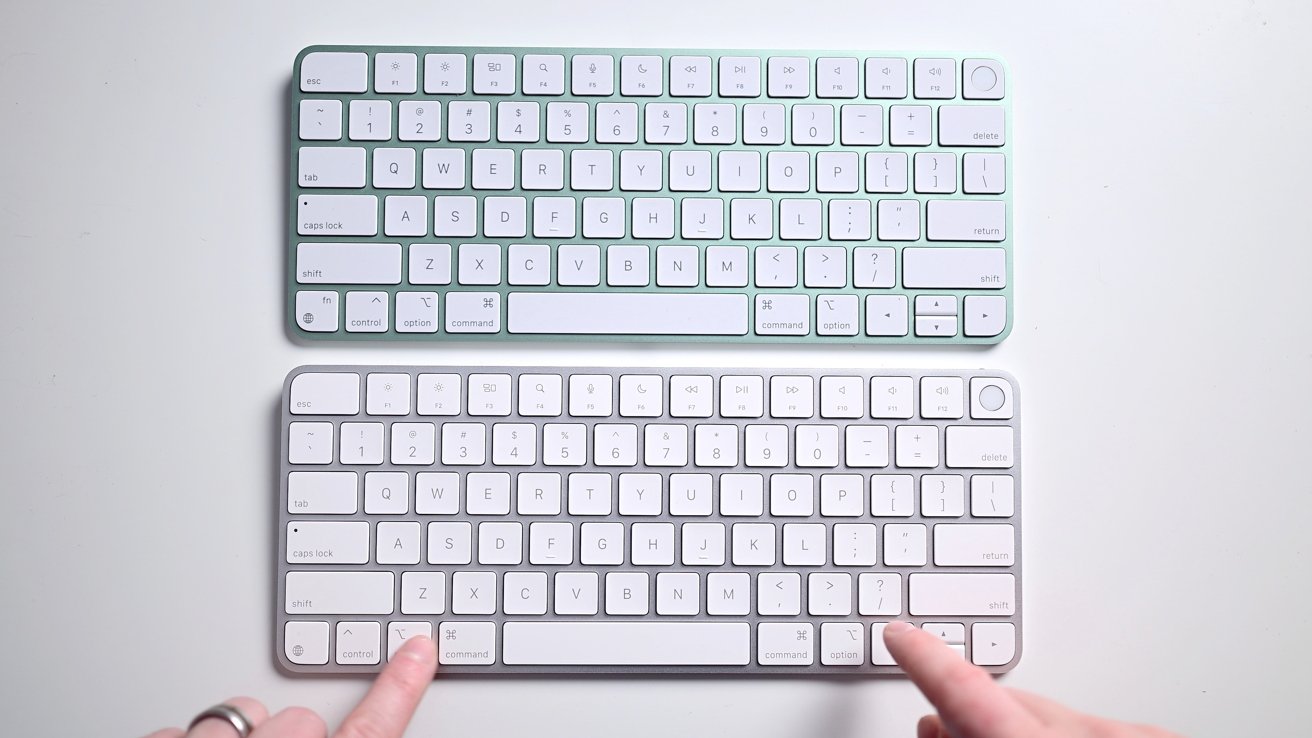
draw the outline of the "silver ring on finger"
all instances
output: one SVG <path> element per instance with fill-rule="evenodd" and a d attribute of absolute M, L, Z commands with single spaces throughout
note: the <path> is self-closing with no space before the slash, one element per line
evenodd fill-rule
<path fill-rule="evenodd" d="M 254 727 L 250 719 L 245 716 L 238 708 L 225 703 L 221 703 L 206 709 L 195 716 L 188 726 L 188 733 L 205 719 L 217 719 L 225 721 L 232 726 L 240 738 L 248 738 Z"/>

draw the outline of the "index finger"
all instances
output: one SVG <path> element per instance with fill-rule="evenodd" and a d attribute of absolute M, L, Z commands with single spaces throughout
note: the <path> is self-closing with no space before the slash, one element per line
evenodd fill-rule
<path fill-rule="evenodd" d="M 414 635 L 394 654 L 390 662 L 380 673 L 371 689 L 345 720 L 336 734 L 336 738 L 401 738 L 415 710 L 434 676 L 437 663 L 436 645 L 429 638 Z"/>
<path fill-rule="evenodd" d="M 1036 717 L 1020 704 L 985 671 L 967 662 L 951 650 L 937 637 L 905 622 L 893 622 L 884 628 L 883 635 L 886 648 L 910 678 L 939 712 L 940 717 L 953 733 L 961 738 L 1023 738 L 1040 734 L 1042 727 Z"/>

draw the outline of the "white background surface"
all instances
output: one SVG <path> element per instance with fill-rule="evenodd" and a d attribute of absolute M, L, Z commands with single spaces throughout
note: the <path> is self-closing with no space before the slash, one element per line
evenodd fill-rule
<path fill-rule="evenodd" d="M 1312 344 L 1306 288 L 1312 268 L 1312 159 L 1309 155 L 1312 7 L 1303 2 L 907 3 L 831 2 L 571 2 L 376 4 L 353 2 L 86 2 L 75 5 L 7 0 L 0 12 L 0 410 L 0 491 L 0 713 L 7 736 L 129 736 L 184 722 L 199 709 L 236 692 L 257 695 L 274 707 L 307 704 L 335 723 L 367 687 L 361 680 L 290 680 L 274 671 L 270 638 L 278 390 L 287 370 L 324 362 L 764 366 L 995 367 L 1013 371 L 1024 391 L 1026 656 L 1004 684 L 1036 690 L 1091 711 L 1162 724 L 1194 736 L 1304 735 L 1310 720 L 1312 483 L 1307 472 Z M 295 53 L 312 43 L 851 48 L 998 52 L 1010 62 L 1013 99 L 1017 327 L 1005 344 L 990 350 L 895 350 L 572 345 L 295 347 L 283 331 L 286 94 Z M 460 736 L 910 736 L 926 705 L 904 681 L 438 680 L 408 736 Z"/>

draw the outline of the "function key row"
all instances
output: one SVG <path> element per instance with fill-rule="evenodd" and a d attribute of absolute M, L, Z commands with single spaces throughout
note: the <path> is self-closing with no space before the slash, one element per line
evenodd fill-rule
<path fill-rule="evenodd" d="M 908 59 L 887 57 L 822 57 L 815 60 L 798 56 L 732 56 L 672 55 L 667 62 L 658 55 L 620 55 L 598 54 L 524 54 L 472 54 L 472 92 L 477 95 L 542 95 L 611 96 L 617 93 L 632 96 L 723 97 L 832 98 L 905 99 L 909 92 L 917 99 L 931 99 L 1002 99 L 1005 88 L 1003 69 L 997 61 L 986 59 L 917 58 L 913 61 L 908 89 Z M 365 52 L 311 52 L 300 63 L 301 92 L 365 93 L 369 91 L 370 57 Z M 432 53 L 422 55 L 422 91 L 434 95 L 466 95 L 470 90 L 471 58 L 465 53 Z M 373 91 L 378 94 L 416 94 L 420 88 L 420 56 L 411 52 L 382 52 L 373 59 Z"/>
<path fill-rule="evenodd" d="M 718 386 L 718 415 L 725 418 L 763 418 L 802 419 L 811 417 L 905 419 L 915 417 L 918 396 L 919 417 L 930 419 L 963 419 L 968 411 L 973 419 L 1010 419 L 1013 415 L 1012 385 L 1004 379 L 988 377 L 922 377 L 918 383 L 911 377 L 824 376 L 819 378 L 803 375 L 725 375 L 718 378 L 699 374 L 665 376 L 654 374 L 590 374 L 526 373 L 515 376 L 499 373 L 424 373 L 374 372 L 363 377 L 364 413 L 371 415 L 477 416 L 506 417 L 516 413 L 525 417 L 611 417 L 656 417 L 709 418 L 717 413 L 716 395 Z M 356 415 L 361 413 L 362 377 L 355 372 L 303 372 L 291 381 L 289 408 L 292 415 Z"/>

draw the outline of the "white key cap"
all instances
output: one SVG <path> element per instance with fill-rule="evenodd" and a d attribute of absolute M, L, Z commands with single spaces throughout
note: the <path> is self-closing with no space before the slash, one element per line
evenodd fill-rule
<path fill-rule="evenodd" d="M 1006 285 L 1006 255 L 1004 250 L 999 248 L 907 248 L 903 250 L 903 282 L 906 287 L 939 289 L 946 288 L 987 288 L 1000 289 Z"/>
<path fill-rule="evenodd" d="M 637 462 L 637 426 L 628 424 L 598 424 L 594 429 L 594 444 L 593 463 L 597 466 L 605 467 L 612 466 L 634 466 Z"/>
<path fill-rule="evenodd" d="M 573 563 L 573 528 L 572 523 L 542 522 L 530 524 L 530 563 L 534 565 L 567 565 Z M 521 485 L 525 475 L 521 475 Z M 556 512 L 559 512 L 558 502 Z"/>
<path fill-rule="evenodd" d="M 330 92 L 362 93 L 366 91 L 368 86 L 368 55 L 364 53 L 350 52 L 311 52 L 302 59 L 300 70 L 300 90 L 307 93 Z"/>
<path fill-rule="evenodd" d="M 770 478 L 770 514 L 775 516 L 790 517 L 808 517 L 814 514 L 814 476 L 807 474 L 772 474 Z M 820 550 L 823 556 L 823 545 Z"/>
<path fill-rule="evenodd" d="M 438 294 L 434 292 L 398 292 L 396 296 L 396 323 L 395 328 L 398 332 L 417 333 L 435 333 L 438 329 Z"/>
<path fill-rule="evenodd" d="M 683 239 L 719 239 L 724 237 L 724 201 L 716 198 L 683 198 L 680 203 L 681 207 L 681 231 Z"/>
<path fill-rule="evenodd" d="M 478 560 L 481 565 L 517 565 L 522 563 L 523 531 L 521 523 L 483 522 L 478 524 Z"/>
<path fill-rule="evenodd" d="M 340 100 L 301 100 L 299 108 L 299 137 L 303 140 L 339 140 L 342 135 L 342 104 Z"/>
<path fill-rule="evenodd" d="M 764 480 L 760 474 L 723 474 L 720 478 L 720 514 L 727 516 L 760 516 L 764 508 Z"/>
<path fill-rule="evenodd" d="M 712 94 L 712 61 L 710 57 L 698 56 L 671 56 L 670 61 L 670 95 L 677 97 L 706 97 Z"/>
<path fill-rule="evenodd" d="M 365 474 L 364 495 L 364 512 L 370 515 L 400 515 L 408 512 L 409 478 L 405 472 L 370 472 Z M 393 427 L 394 445 L 397 435 L 406 433 Z"/>
<path fill-rule="evenodd" d="M 834 563 L 840 566 L 873 566 L 877 563 L 876 526 L 872 524 L 837 524 L 833 528 Z M 858 481 L 851 485 L 852 491 L 849 497 L 859 501 L 860 485 Z M 847 475 L 826 475 L 826 478 Z"/>
<path fill-rule="evenodd" d="M 776 246 L 763 246 L 755 249 L 755 280 L 758 287 L 793 287 L 797 285 L 797 269 L 798 253 L 796 247 Z"/>
<path fill-rule="evenodd" d="M 445 327 L 448 332 L 457 333 L 498 333 L 501 328 L 501 319 L 500 294 L 493 292 L 450 292 L 446 294 L 445 315 Z"/>
<path fill-rule="evenodd" d="M 826 527 L 822 524 L 785 524 L 783 534 L 783 561 L 786 566 L 819 566 L 824 564 L 826 559 Z"/>
<path fill-rule="evenodd" d="M 719 412 L 726 417 L 761 417 L 764 409 L 764 379 L 759 376 L 738 376 L 726 375 L 721 378 L 720 391 L 721 404 Z"/>
<path fill-rule="evenodd" d="M 526 148 L 521 151 L 521 187 L 526 190 L 561 190 L 564 185 L 564 151 L 556 149 L 542 149 Z"/>
<path fill-rule="evenodd" d="M 646 615 L 650 610 L 649 577 L 646 572 L 610 572 L 605 575 L 606 590 L 605 595 L 605 607 L 607 615 Z"/>
<path fill-rule="evenodd" d="M 327 464 L 332 462 L 334 429 L 332 423 L 293 422 L 289 425 L 288 438 L 288 462 L 294 464 Z"/>
<path fill-rule="evenodd" d="M 680 287 L 697 287 L 699 279 L 699 249 L 695 246 L 664 245 L 657 247 L 657 284 L 661 286 Z M 673 237 L 672 230 L 666 237 Z"/>
<path fill-rule="evenodd" d="M 1008 426 L 949 426 L 946 430 L 946 465 L 955 468 L 1009 468 L 1013 466 L 1014 443 L 1014 429 Z"/>
<path fill-rule="evenodd" d="M 359 412 L 360 402 L 360 379 L 358 374 L 341 372 L 322 373 L 316 372 L 306 372 L 298 375 L 292 380 L 290 388 L 289 409 L 292 414 L 301 415 L 323 414 L 328 415 L 354 415 Z"/>
<path fill-rule="evenodd" d="M 359 236 L 375 236 L 378 231 L 378 197 L 371 195 L 301 195 L 298 199 L 297 231 L 300 235 Z"/>
<path fill-rule="evenodd" d="M 861 418 L 865 415 L 864 382 L 860 377 L 826 376 L 821 378 L 820 389 L 820 417 L 831 418 Z"/>
<path fill-rule="evenodd" d="M 805 152 L 788 152 L 772 151 L 767 154 L 767 189 L 772 192 L 807 192 L 810 188 L 810 165 L 809 154 Z"/>
<path fill-rule="evenodd" d="M 747 331 L 748 296 L 740 294 L 673 294 L 623 293 L 603 294 L 554 292 L 550 293 L 511 293 L 509 297 L 509 331 L 513 333 L 566 333 L 595 334 L 636 333 L 670 335 L 745 335 Z"/>
<path fill-rule="evenodd" d="M 328 658 L 329 624 L 325 622 L 301 622 L 293 621 L 287 623 L 284 632 L 284 652 L 287 659 L 293 663 L 308 665 L 327 665 Z"/>
<path fill-rule="evenodd" d="M 780 238 L 790 240 L 817 240 L 821 238 L 822 201 L 818 199 L 785 199 L 780 201 Z"/>
<path fill-rule="evenodd" d="M 369 562 L 369 522 L 347 522 L 293 521 L 287 524 L 286 562 L 292 564 L 362 564 Z"/>
<path fill-rule="evenodd" d="M 1005 616 L 1013 615 L 1015 610 L 1015 577 L 1011 574 L 911 574 L 908 579 L 909 613 L 916 616 L 976 615 Z"/>
<path fill-rule="evenodd" d="M 971 524 L 967 525 L 939 524 L 934 527 L 934 558 L 936 566 L 1011 566 L 1014 562 L 1014 534 L 1012 525 L 998 524 Z"/>
<path fill-rule="evenodd" d="M 460 149 L 446 149 L 428 148 L 423 151 L 422 159 L 423 171 L 423 187 L 427 189 L 464 189 L 466 180 L 464 151 Z"/>
<path fill-rule="evenodd" d="M 879 517 L 910 517 L 914 511 L 913 477 L 909 475 L 881 475 L 872 475 L 871 482 L 871 506 L 873 515 Z"/>
<path fill-rule="evenodd" d="M 428 202 L 425 196 L 387 196 L 385 200 L 384 231 L 387 236 L 424 236 L 428 234 L 427 213 Z"/>
<path fill-rule="evenodd" d="M 442 451 L 442 463 L 449 465 L 481 465 L 485 463 L 486 427 L 481 423 L 443 423 L 441 437 Z"/>
<path fill-rule="evenodd" d="M 660 615 L 698 615 L 700 608 L 700 596 L 699 575 L 691 572 L 676 573 L 665 572 L 657 574 L 656 585 L 656 612 Z"/>
<path fill-rule="evenodd" d="M 497 599 L 496 574 L 492 572 L 466 572 L 455 572 L 452 577 L 452 598 L 451 613 L 456 614 L 491 614 L 496 611 Z"/>
<path fill-rule="evenodd" d="M 886 426 L 863 426 L 851 425 L 846 428 L 845 449 L 846 456 L 845 463 L 851 468 L 884 468 L 889 464 L 888 447 L 888 430 Z"/>
<path fill-rule="evenodd" d="M 914 387 L 910 377 L 873 377 L 871 381 L 871 413 L 873 418 L 895 418 L 904 419 L 911 418 L 913 413 Z"/>
<path fill-rule="evenodd" d="M 694 142 L 700 144 L 733 144 L 736 140 L 737 123 L 736 118 L 736 106 L 729 104 L 703 104 L 694 105 Z"/>
<path fill-rule="evenodd" d="M 832 468 L 839 464 L 839 431 L 837 426 L 829 425 L 800 425 L 796 426 L 796 455 L 795 462 L 798 467 Z"/>
<path fill-rule="evenodd" d="M 636 143 L 638 139 L 638 106 L 634 103 L 598 103 L 596 107 L 596 117 L 597 131 L 596 138 L 599 143 Z"/>
<path fill-rule="evenodd" d="M 915 105 L 890 105 L 889 138 L 891 144 L 897 146 L 928 146 L 931 142 L 931 126 L 932 110 L 931 106 Z"/>
<path fill-rule="evenodd" d="M 721 97 L 759 97 L 761 93 L 761 62 L 759 57 L 721 56 L 719 60 L 718 68 L 719 74 L 719 93 Z"/>
<path fill-rule="evenodd" d="M 420 374 L 417 381 L 417 391 L 416 412 L 421 415 L 457 415 L 461 412 L 462 378 L 459 374 Z"/>
<path fill-rule="evenodd" d="M 809 246 L 802 250 L 803 282 L 807 287 L 847 287 L 847 249 L 837 246 Z M 852 206 L 844 204 L 848 201 L 829 200 L 830 224 L 834 223 L 834 210 L 849 210 Z M 866 207 L 866 225 L 869 226 L 869 203 L 863 203 Z M 850 228 L 851 222 L 850 218 L 848 222 Z M 870 237 L 867 231 L 866 239 Z"/>
<path fill-rule="evenodd" d="M 944 146 L 1002 146 L 1005 142 L 1004 112 L 1002 107 L 984 105 L 954 106 L 944 105 L 939 108 L 939 145 Z"/>
<path fill-rule="evenodd" d="M 966 59 L 963 63 L 962 86 L 962 96 L 966 99 L 1002 99 L 1005 91 L 1005 75 L 1001 64 L 996 61 L 988 59 Z"/>
<path fill-rule="evenodd" d="M 472 560 L 472 524 L 465 522 L 454 523 L 446 522 L 434 522 L 428 524 L 427 563 L 432 564 L 469 564 Z"/>
<path fill-rule="evenodd" d="M 581 533 L 580 562 L 586 565 L 617 565 L 623 562 L 624 550 L 624 526 L 619 523 L 586 523 L 580 526 Z"/>
<path fill-rule="evenodd" d="M 565 244 L 558 247 L 558 273 L 557 277 L 559 284 L 573 286 L 597 286 L 600 282 L 600 250 L 598 246 L 585 244 Z"/>
<path fill-rule="evenodd" d="M 562 95 L 565 89 L 565 57 L 557 55 L 525 54 L 522 60 L 523 93 L 527 95 Z"/>
<path fill-rule="evenodd" d="M 923 152 L 915 154 L 914 167 L 915 171 L 914 188 L 917 193 L 928 193 L 948 194 L 956 192 L 956 162 L 955 155 L 950 153 L 934 153 Z"/>
<path fill-rule="evenodd" d="M 589 106 L 585 103 L 563 102 L 550 102 L 547 107 L 547 141 L 555 143 L 567 142 L 576 143 L 586 143 L 590 137 L 589 118 Z"/>
<path fill-rule="evenodd" d="M 290 472 L 288 480 L 288 512 L 295 514 L 354 514 L 357 510 L 357 495 L 358 475 L 354 472 L 302 472 Z"/>
<path fill-rule="evenodd" d="M 922 377 L 920 384 L 921 415 L 926 418 L 947 418 L 958 419 L 964 416 L 965 390 L 964 380 L 959 377 Z"/>
<path fill-rule="evenodd" d="M 346 665 L 357 665 L 378 664 L 381 660 L 381 624 L 373 621 L 356 622 L 352 621 L 338 621 L 336 629 L 336 663 Z"/>
<path fill-rule="evenodd" d="M 696 426 L 694 437 L 694 463 L 700 467 L 731 467 L 738 465 L 738 433 L 737 426 L 727 425 L 700 424 Z M 709 514 L 708 508 L 705 514 Z"/>
<path fill-rule="evenodd" d="M 859 517 L 864 513 L 862 476 L 855 474 L 826 474 L 821 476 L 821 515 L 828 516 Z M 838 531 L 836 527 L 835 532 L 835 554 L 838 549 Z M 856 426 L 849 426 L 847 430 L 849 437 Z"/>
<path fill-rule="evenodd" d="M 389 614 L 393 612 L 394 574 L 390 572 L 315 572 L 289 572 L 286 576 L 285 601 L 285 612 L 289 614 L 334 614 L 338 615 Z"/>
<path fill-rule="evenodd" d="M 620 72 L 621 80 L 621 94 L 625 96 L 660 96 L 663 92 L 663 73 L 664 59 L 659 56 L 622 56 Z"/>
<path fill-rule="evenodd" d="M 817 58 L 816 69 L 817 76 L 816 91 L 817 96 L 823 98 L 855 98 L 859 94 L 858 71 L 858 60 L 854 58 L 831 58 Z"/>
<path fill-rule="evenodd" d="M 815 641 L 814 626 L 809 623 L 763 623 L 757 626 L 757 660 L 761 666 L 806 666 L 814 663 L 815 657 L 813 645 Z"/>
<path fill-rule="evenodd" d="M 688 107 L 682 103 L 648 103 L 644 109 L 644 140 L 648 143 L 682 144 L 687 142 L 688 134 Z"/>
<path fill-rule="evenodd" d="M 931 468 L 938 465 L 940 456 L 938 430 L 935 426 L 898 425 L 895 434 L 895 452 L 897 466 L 905 468 Z"/>
<path fill-rule="evenodd" d="M 817 176 L 816 190 L 820 192 L 842 192 L 853 193 L 858 191 L 859 169 L 860 158 L 856 152 L 838 152 L 827 151 L 818 153 L 816 158 Z M 865 201 L 866 208 L 869 209 L 869 202 Z"/>
<path fill-rule="evenodd" d="M 760 615 L 772 615 L 795 616 L 801 613 L 801 576 L 797 573 L 766 572 L 758 575 L 757 610 Z"/>
<path fill-rule="evenodd" d="M 650 253 L 647 245 L 615 244 L 607 247 L 607 285 L 612 286 L 646 286 L 650 284 Z"/>
<path fill-rule="evenodd" d="M 911 524 L 888 524 L 883 527 L 884 537 L 883 559 L 886 566 L 924 566 L 927 562 L 927 549 L 926 526 Z"/>
<path fill-rule="evenodd" d="M 538 102 L 499 102 L 497 106 L 497 140 L 504 142 L 536 142 L 540 140 L 539 121 L 540 121 L 539 106 Z"/>
<path fill-rule="evenodd" d="M 476 189 L 490 189 L 507 190 L 513 188 L 515 183 L 514 169 L 515 153 L 510 149 L 490 149 L 480 148 L 474 150 L 472 156 L 472 186 Z"/>
<path fill-rule="evenodd" d="M 554 576 L 554 594 L 553 601 L 555 613 L 565 615 L 595 615 L 598 611 L 598 578 L 596 572 L 560 572 Z"/>
<path fill-rule="evenodd" d="M 409 615 L 434 614 L 445 614 L 446 576 L 444 572 L 420 572 L 410 571 L 402 573 L 401 613 Z"/>
<path fill-rule="evenodd" d="M 808 611 L 811 615 L 826 616 L 847 616 L 852 614 L 852 584 L 851 575 L 846 573 L 817 573 L 808 574 Z"/>
<path fill-rule="evenodd" d="M 658 417 L 663 414 L 663 378 L 658 375 L 626 375 L 620 377 L 620 415 L 626 417 Z"/>
<path fill-rule="evenodd" d="M 408 148 L 376 148 L 374 152 L 372 177 L 375 188 L 412 189 L 415 185 L 415 150 Z M 426 224 L 427 208 L 426 198 L 418 197 L 418 206 L 416 214 L 419 218 L 418 223 Z"/>
<path fill-rule="evenodd" d="M 744 130 L 743 139 L 745 144 L 782 144 L 785 140 L 785 107 L 780 104 L 748 104 L 743 106 L 743 124 Z"/>
<path fill-rule="evenodd" d="M 1016 639 L 1014 623 L 1000 622 L 981 622 L 972 625 L 972 661 L 979 666 L 1001 666 L 1009 663 L 1015 658 Z"/>
<path fill-rule="evenodd" d="M 371 415 L 408 415 L 410 411 L 410 378 L 408 374 L 386 373 L 370 373 L 366 380 L 366 412 Z"/>
<path fill-rule="evenodd" d="M 962 191 L 968 194 L 1000 194 L 1006 191 L 1006 162 L 1004 153 L 967 153 L 963 157 Z"/>
<path fill-rule="evenodd" d="M 562 408 L 562 379 L 560 375 L 548 374 L 524 374 L 519 376 L 518 410 L 520 415 L 541 417 L 560 416 Z"/>
<path fill-rule="evenodd" d="M 392 429 L 391 460 L 393 464 L 416 465 L 425 465 L 433 463 L 435 451 L 435 425 L 428 423 L 394 423 Z"/>
<path fill-rule="evenodd" d="M 587 445 L 587 427 L 582 424 L 546 424 L 543 428 L 543 464 L 550 466 L 581 466 L 586 463 Z"/>
<path fill-rule="evenodd" d="M 420 561 L 420 547 L 421 525 L 417 522 L 379 522 L 376 528 L 376 549 L 375 560 L 378 564 L 391 565 L 417 565 Z"/>
<path fill-rule="evenodd" d="M 640 566 L 670 566 L 675 562 L 674 543 L 675 529 L 672 523 L 636 523 L 631 526 L 632 545 L 631 563 Z"/>
<path fill-rule="evenodd" d="M 809 418 L 814 416 L 814 399 L 815 391 L 813 378 L 808 376 L 788 376 L 781 375 L 771 377 L 770 388 L 770 400 L 771 416 L 778 418 Z"/>
<path fill-rule="evenodd" d="M 507 282 L 512 285 L 546 285 L 550 283 L 551 275 L 551 248 L 546 244 L 511 244 L 507 250 L 507 259 L 508 267 Z"/>
<path fill-rule="evenodd" d="M 747 665 L 750 660 L 750 626 L 746 623 L 683 622 L 542 622 L 522 621 L 506 623 L 503 630 L 503 659 L 506 664 L 573 665 Z"/>
<path fill-rule="evenodd" d="M 474 67 L 473 86 L 474 94 L 513 94 L 517 91 L 516 84 L 516 67 L 514 54 L 475 54 L 473 62 Z"/>
<path fill-rule="evenodd" d="M 510 474 L 477 472 L 468 474 L 466 478 L 466 512 L 472 515 L 507 515 L 510 510 Z"/>
<path fill-rule="evenodd" d="M 509 615 L 545 615 L 547 607 L 547 574 L 543 572 L 507 572 L 503 578 L 503 611 Z"/>
<path fill-rule="evenodd" d="M 777 425 L 748 425 L 745 431 L 745 459 L 748 467 L 782 467 L 788 465 L 788 448 L 789 432 L 787 426 Z"/>
<path fill-rule="evenodd" d="M 356 188 L 363 187 L 365 183 L 365 149 L 356 147 L 302 147 L 298 153 L 298 185 L 305 188 Z"/>
<path fill-rule="evenodd" d="M 660 514 L 662 510 L 661 490 L 662 486 L 662 478 L 660 474 L 637 473 L 626 473 L 619 476 L 619 499 L 618 508 L 621 515 L 655 516 Z M 675 426 L 663 426 L 649 425 L 644 429 L 649 439 L 654 435 L 652 428 L 671 427 Z"/>
<path fill-rule="evenodd" d="M 467 411 L 471 416 L 508 416 L 511 411 L 511 376 L 506 374 L 470 374 L 469 379 L 469 391 Z"/>
<path fill-rule="evenodd" d="M 807 97 L 810 93 L 810 60 L 803 57 L 769 57 L 767 67 L 767 79 L 768 93 L 770 97 Z"/>
<path fill-rule="evenodd" d="M 686 523 L 681 526 L 680 535 L 682 546 L 680 559 L 685 566 L 722 566 L 725 561 L 725 526 L 720 523 Z M 743 581 L 740 597 L 735 599 L 746 609 L 747 605 L 746 581 Z M 741 612 L 714 611 L 708 604 L 708 613 L 713 614 L 747 614 L 745 609 Z M 720 595 L 718 587 L 714 594 Z M 716 575 L 711 575 L 712 581 Z"/>
<path fill-rule="evenodd" d="M 864 616 L 877 615 L 898 615 L 902 613 L 901 594 L 901 574 L 891 574 L 861 573 L 858 577 L 858 613 Z"/>
<path fill-rule="evenodd" d="M 865 664 L 864 629 L 862 623 L 822 623 L 821 628 L 821 663 L 827 665 L 848 665 L 859 666 Z"/>
<path fill-rule="evenodd" d="M 1011 517 L 1014 513 L 1014 478 L 1008 475 L 977 475 L 972 475 L 970 484 L 971 494 L 971 515 L 975 517 Z"/>
<path fill-rule="evenodd" d="M 914 93 L 916 98 L 925 99 L 950 99 L 956 96 L 956 62 L 950 59 L 917 58 L 914 63 Z"/>
<path fill-rule="evenodd" d="M 613 57 L 608 55 L 593 55 L 575 54 L 571 60 L 572 93 L 577 96 L 608 96 L 614 93 L 615 62 Z"/>
<path fill-rule="evenodd" d="M 865 156 L 865 188 L 867 192 L 878 193 L 905 193 L 908 189 L 908 158 L 906 153 L 878 153 L 870 152 Z"/>
<path fill-rule="evenodd" d="M 612 379 L 609 375 L 571 375 L 569 382 L 569 414 L 576 417 L 603 417 L 611 415 L 613 398 Z"/>
<path fill-rule="evenodd" d="M 892 288 L 895 283 L 895 252 L 893 248 L 879 247 L 859 247 L 853 250 L 853 285 L 859 288 Z"/>
<path fill-rule="evenodd" d="M 834 109 L 832 105 L 815 105 L 800 104 L 792 106 L 792 143 L 796 145 L 831 145 L 834 141 Z"/>
<path fill-rule="evenodd" d="M 869 240 L 872 232 L 871 213 L 869 200 L 839 199 L 829 200 L 829 238 L 836 241 L 843 240 Z M 845 286 L 845 281 L 841 284 L 833 286 Z"/>
<path fill-rule="evenodd" d="M 387 637 L 387 657 L 389 661 L 408 639 L 420 635 L 431 639 L 433 626 L 431 622 L 392 622 L 388 624 Z"/>
<path fill-rule="evenodd" d="M 965 513 L 964 478 L 960 475 L 931 475 L 927 474 L 921 477 L 921 504 L 922 514 L 926 517 L 962 517 Z"/>
<path fill-rule="evenodd" d="M 998 200 L 930 200 L 927 204 L 926 218 L 927 224 L 926 231 L 928 240 L 953 241 L 1001 241 L 1006 239 L 1006 202 Z"/>
<path fill-rule="evenodd" d="M 883 107 L 878 105 L 863 105 L 851 104 L 841 106 L 840 117 L 840 140 L 844 146 L 854 146 L 858 145 L 875 146 L 883 144 Z"/>
<path fill-rule="evenodd" d="M 776 526 L 768 523 L 736 523 L 732 529 L 732 561 L 735 566 L 773 566 L 776 562 L 775 544 L 776 538 Z"/>
<path fill-rule="evenodd" d="M 670 401 L 669 412 L 672 417 L 688 417 L 707 418 L 713 414 L 713 379 L 708 376 L 692 376 L 674 375 L 670 381 Z"/>
<path fill-rule="evenodd" d="M 488 665 L 496 663 L 496 624 L 489 622 L 469 622 L 443 621 L 438 624 L 438 635 L 437 639 L 439 663 L 446 665 Z"/>
<path fill-rule="evenodd" d="M 866 60 L 866 82 L 865 95 L 869 98 L 901 99 L 907 96 L 907 65 L 905 59 L 897 58 L 877 58 L 873 57 Z"/>
<path fill-rule="evenodd" d="M 462 94 L 466 93 L 467 65 L 467 57 L 463 54 L 426 54 L 424 58 L 424 88 L 426 94 Z"/>
<path fill-rule="evenodd" d="M 374 73 L 374 91 L 380 94 L 414 94 L 417 89 L 416 79 L 417 59 L 416 55 L 409 53 L 380 53 L 375 56 Z"/>
<path fill-rule="evenodd" d="M 759 192 L 761 188 L 761 162 L 760 153 L 756 151 L 727 150 L 718 152 L 718 189 L 727 192 Z"/>
<path fill-rule="evenodd" d="M 880 199 L 878 206 L 878 236 L 880 240 L 918 240 L 920 236 L 920 226 L 919 203 L 915 200 Z"/>
<path fill-rule="evenodd" d="M 516 479 L 517 509 L 520 515 L 558 515 L 561 510 L 561 498 L 562 482 L 561 475 L 557 473 L 520 473 Z M 547 529 L 547 533 L 554 529 Z"/>
<path fill-rule="evenodd" d="M 361 140 L 384 141 L 391 138 L 391 105 L 390 101 L 368 100 L 352 100 L 349 105 L 348 126 L 348 137 L 352 140 Z"/>
<path fill-rule="evenodd" d="M 448 104 L 448 123 L 447 128 L 449 140 L 465 142 L 486 142 L 490 140 L 491 124 L 491 107 L 489 102 L 484 100 L 474 101 L 454 101 Z"/>
<path fill-rule="evenodd" d="M 806 335 L 810 332 L 809 299 L 807 295 L 786 295 L 759 293 L 756 296 L 756 310 L 755 332 L 759 335 Z"/>
<path fill-rule="evenodd" d="M 416 499 L 415 510 L 422 515 L 447 515 L 456 514 L 459 510 L 459 475 L 452 472 L 441 472 L 437 473 L 420 473 L 416 475 L 415 488 Z"/>

